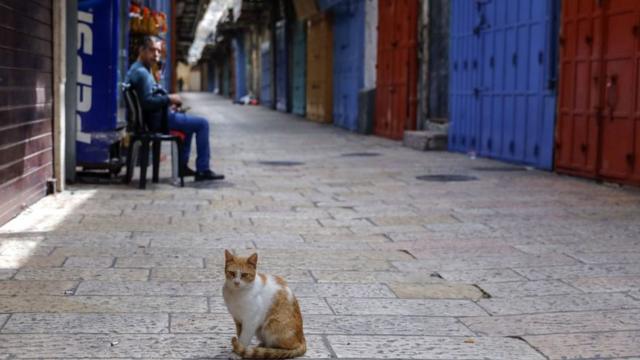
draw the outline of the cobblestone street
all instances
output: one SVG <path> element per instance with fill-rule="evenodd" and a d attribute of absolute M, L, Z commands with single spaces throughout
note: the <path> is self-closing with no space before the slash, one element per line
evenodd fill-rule
<path fill-rule="evenodd" d="M 308 345 L 306 358 L 393 359 L 640 359 L 640 190 L 613 186 L 446 152 L 418 152 L 381 138 L 356 134 L 260 107 L 232 105 L 230 101 L 209 94 L 186 94 L 193 112 L 211 119 L 213 169 L 227 175 L 225 181 L 196 183 L 189 178 L 184 189 L 170 184 L 170 160 L 162 161 L 162 182 L 137 190 L 137 174 L 132 184 L 77 184 L 57 196 L 48 196 L 0 229 L 0 359 L 47 358 L 122 358 L 167 359 L 228 358 L 235 328 L 222 300 L 224 248 L 247 254 L 257 250 L 259 271 L 285 276 L 300 301 Z M 426 175 L 470 176 L 470 181 L 425 181 L 417 178 Z"/>

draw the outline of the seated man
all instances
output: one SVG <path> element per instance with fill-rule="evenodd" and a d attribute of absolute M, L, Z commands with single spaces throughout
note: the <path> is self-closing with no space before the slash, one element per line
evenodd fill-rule
<path fill-rule="evenodd" d="M 168 114 L 168 128 L 184 132 L 186 136 L 184 144 L 185 148 L 183 161 L 185 165 L 184 174 L 188 176 L 195 175 L 195 181 L 224 179 L 224 175 L 214 173 L 210 168 L 209 124 L 207 120 L 203 118 L 184 114 L 176 111 L 182 104 L 180 96 L 176 94 L 168 94 L 155 80 L 151 72 L 152 66 L 160 60 L 161 46 L 159 39 L 152 36 L 146 36 L 139 50 L 138 60 L 131 66 L 127 74 L 127 80 L 136 92 L 140 100 L 144 118 L 151 131 L 163 131 L 163 113 L 170 107 Z M 191 170 L 187 166 L 191 141 L 195 132 L 197 154 L 196 163 L 196 171 Z"/>

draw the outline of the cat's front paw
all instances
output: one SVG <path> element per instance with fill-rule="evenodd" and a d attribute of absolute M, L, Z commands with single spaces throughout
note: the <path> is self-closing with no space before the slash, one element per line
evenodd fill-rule
<path fill-rule="evenodd" d="M 233 350 L 233 352 L 237 354 L 241 352 L 242 350 L 242 346 L 239 341 L 237 337 L 233 337 L 231 341 Z"/>

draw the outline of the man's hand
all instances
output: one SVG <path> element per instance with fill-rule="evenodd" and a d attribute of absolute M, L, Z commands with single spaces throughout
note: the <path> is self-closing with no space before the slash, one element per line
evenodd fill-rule
<path fill-rule="evenodd" d="M 179 107 L 182 105 L 182 101 L 181 97 L 177 94 L 169 94 L 168 96 L 171 104 L 176 106 Z"/>

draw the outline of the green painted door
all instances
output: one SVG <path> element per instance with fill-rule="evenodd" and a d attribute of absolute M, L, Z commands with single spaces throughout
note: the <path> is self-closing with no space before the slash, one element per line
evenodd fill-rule
<path fill-rule="evenodd" d="M 292 72 L 292 113 L 299 115 L 304 116 L 306 111 L 306 96 L 305 85 L 306 73 L 306 43 L 305 22 L 297 22 L 294 26 L 292 37 L 292 63 L 293 67 Z"/>

